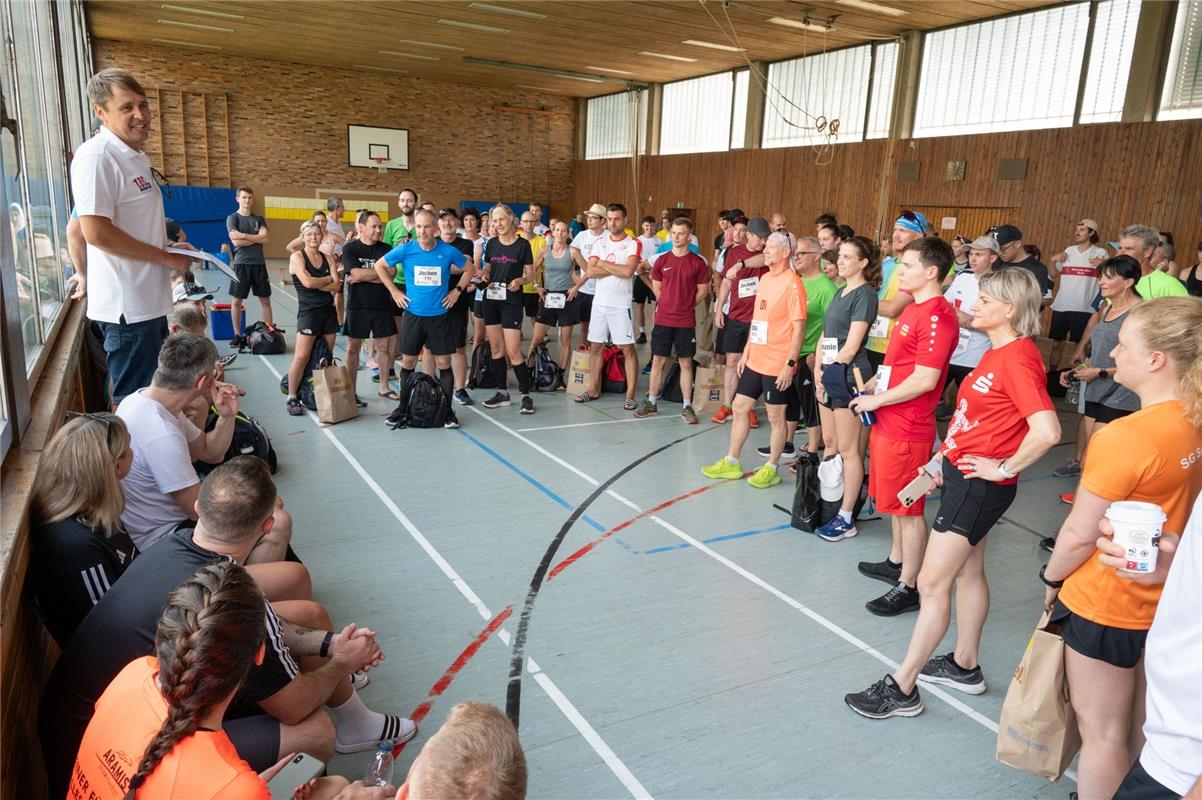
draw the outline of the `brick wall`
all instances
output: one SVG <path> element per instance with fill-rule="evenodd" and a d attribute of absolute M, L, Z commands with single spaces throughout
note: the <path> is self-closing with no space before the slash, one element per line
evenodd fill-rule
<path fill-rule="evenodd" d="M 572 98 L 511 90 L 501 90 L 365 72 L 360 77 L 343 70 L 327 72 L 315 66 L 96 39 L 93 43 L 97 70 L 114 65 L 130 70 L 147 86 L 167 89 L 148 151 L 156 165 L 175 182 L 187 171 L 188 183 L 205 186 L 207 174 L 213 185 L 245 184 L 310 197 L 318 189 L 396 192 L 408 185 L 438 205 L 457 205 L 462 200 L 544 201 L 555 215 L 570 211 L 575 112 Z M 347 166 L 346 126 L 352 124 L 408 128 L 411 169 L 386 173 Z M 505 103 L 526 107 L 550 106 L 549 117 L 495 110 Z M 222 98 L 228 92 L 230 181 L 225 168 L 225 113 Z M 183 123 L 176 89 L 184 93 Z"/>

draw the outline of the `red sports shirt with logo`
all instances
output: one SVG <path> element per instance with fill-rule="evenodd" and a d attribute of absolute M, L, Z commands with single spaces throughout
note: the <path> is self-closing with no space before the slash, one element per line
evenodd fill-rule
<path fill-rule="evenodd" d="M 922 395 L 900 403 L 883 406 L 877 410 L 876 430 L 890 440 L 933 444 L 936 434 L 935 411 L 946 382 L 948 362 L 959 341 L 959 326 L 955 308 L 940 294 L 926 302 L 909 304 L 899 316 L 889 343 L 882 369 L 877 376 L 879 392 L 881 379 L 887 375 L 888 388 L 900 385 L 920 366 L 940 370 L 937 386 Z"/>

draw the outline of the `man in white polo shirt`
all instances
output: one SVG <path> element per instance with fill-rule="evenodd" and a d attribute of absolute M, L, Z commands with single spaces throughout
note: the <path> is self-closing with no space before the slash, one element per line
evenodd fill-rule
<path fill-rule="evenodd" d="M 162 198 L 153 176 L 150 162 L 142 149 L 150 134 L 152 115 L 145 92 L 133 75 L 111 67 L 90 77 L 87 96 L 102 124 L 97 134 L 78 148 L 71 165 L 71 185 L 87 247 L 88 281 L 88 317 L 99 323 L 103 332 L 114 405 L 131 392 L 149 385 L 156 367 L 158 351 L 168 332 L 167 316 L 172 312 L 170 270 L 186 270 L 190 261 L 187 256 L 166 252 L 166 228 Z"/>
<path fill-rule="evenodd" d="M 623 350 L 627 383 L 625 410 L 636 409 L 634 398 L 638 375 L 632 315 L 633 276 L 641 257 L 641 243 L 627 234 L 625 229 L 627 214 L 625 206 L 619 203 L 610 203 L 606 212 L 606 222 L 609 235 L 596 240 L 589 255 L 586 278 L 596 279 L 596 291 L 587 335 L 590 347 L 590 392 L 576 397 L 577 403 L 596 399 L 601 395 L 603 350 L 607 340 Z"/>
<path fill-rule="evenodd" d="M 1094 312 L 1093 303 L 1098 293 L 1098 271 L 1101 264 L 1110 254 L 1099 245 L 1098 222 L 1086 217 L 1075 225 L 1073 243 L 1052 259 L 1052 266 L 1059 274 L 1059 284 L 1053 301 L 1049 337 L 1052 341 L 1049 356 L 1048 371 L 1058 371 L 1065 339 L 1077 344 L 1081 342 L 1087 326 Z"/>

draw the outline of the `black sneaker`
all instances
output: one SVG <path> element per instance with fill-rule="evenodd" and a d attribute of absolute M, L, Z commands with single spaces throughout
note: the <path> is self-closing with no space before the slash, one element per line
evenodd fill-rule
<path fill-rule="evenodd" d="M 881 597 L 866 603 L 866 609 L 873 614 L 880 616 L 894 616 L 904 613 L 918 610 L 920 605 L 919 595 L 918 591 L 899 583 Z"/>
<path fill-rule="evenodd" d="M 861 692 L 845 695 L 845 703 L 854 711 L 863 716 L 874 719 L 884 719 L 894 716 L 902 716 L 911 717 L 916 716 L 923 711 L 923 705 L 917 687 L 908 695 L 904 695 L 890 674 Z"/>
<path fill-rule="evenodd" d="M 636 339 L 636 344 L 647 344 L 647 337 L 645 332 L 640 332 L 637 341 Z"/>
<path fill-rule="evenodd" d="M 1039 544 L 1040 549 L 1050 553 L 1053 552 L 1056 544 L 1056 538 L 1053 536 L 1042 538 Z"/>
<path fill-rule="evenodd" d="M 453 396 L 455 401 L 464 406 L 470 406 L 474 404 L 474 402 L 472 398 L 465 389 L 459 389 L 455 391 Z"/>
<path fill-rule="evenodd" d="M 460 427 L 460 423 L 456 415 L 452 410 L 448 409 L 443 427 L 446 429 L 457 429 Z"/>
<path fill-rule="evenodd" d="M 229 349 L 239 350 L 248 344 L 247 340 L 245 336 L 235 336 L 229 340 Z"/>
<path fill-rule="evenodd" d="M 511 405 L 510 395 L 506 392 L 497 392 L 490 398 L 482 403 L 485 408 L 492 409 L 500 407 L 507 407 Z"/>
<path fill-rule="evenodd" d="M 368 406 L 367 402 L 362 399 L 356 395 L 355 400 L 356 407 L 360 409 L 366 408 Z"/>
<path fill-rule="evenodd" d="M 923 668 L 917 679 L 921 682 L 946 686 L 968 694 L 978 695 L 986 692 L 986 684 L 979 666 L 969 670 L 962 668 L 955 662 L 953 653 L 932 657 Z"/>
<path fill-rule="evenodd" d="M 796 453 L 796 446 L 791 442 L 785 442 L 782 452 L 782 456 L 790 456 Z M 771 455 L 770 445 L 757 448 L 757 452 L 760 456 L 767 457 Z"/>
<path fill-rule="evenodd" d="M 530 396 L 524 395 L 521 399 L 521 403 L 520 414 L 526 415 L 530 415 L 535 413 L 534 405 Z"/>
<path fill-rule="evenodd" d="M 286 409 L 288 414 L 294 416 L 300 416 L 304 415 L 305 409 L 297 397 L 289 397 L 286 403 Z"/>
<path fill-rule="evenodd" d="M 858 567 L 859 572 L 863 575 L 896 586 L 900 578 L 901 564 L 895 566 L 887 559 L 880 562 L 859 562 Z"/>

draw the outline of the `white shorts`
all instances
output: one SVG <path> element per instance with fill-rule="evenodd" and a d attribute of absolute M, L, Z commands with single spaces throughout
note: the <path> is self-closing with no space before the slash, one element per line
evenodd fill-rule
<path fill-rule="evenodd" d="M 633 332 L 632 312 L 630 308 L 621 308 L 593 305 L 588 332 L 588 341 L 597 343 L 611 342 L 616 345 L 626 345 L 633 344 L 635 340 Z"/>

